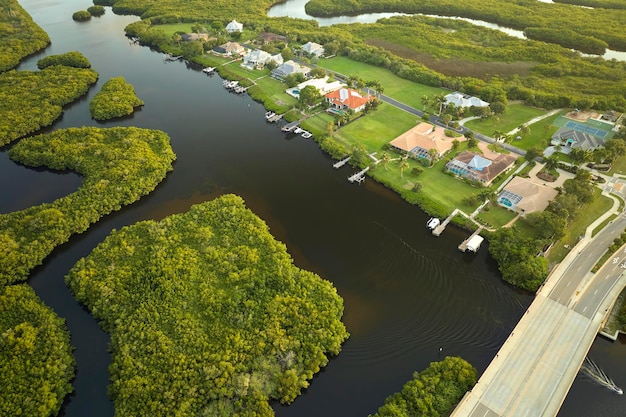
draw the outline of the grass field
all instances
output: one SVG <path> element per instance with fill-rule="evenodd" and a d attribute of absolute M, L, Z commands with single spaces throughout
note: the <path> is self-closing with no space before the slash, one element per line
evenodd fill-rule
<path fill-rule="evenodd" d="M 508 223 L 516 217 L 516 213 L 506 209 L 497 204 L 489 205 L 489 210 L 483 209 L 478 216 L 479 220 L 483 220 L 490 225 L 495 228 L 500 228 Z"/>

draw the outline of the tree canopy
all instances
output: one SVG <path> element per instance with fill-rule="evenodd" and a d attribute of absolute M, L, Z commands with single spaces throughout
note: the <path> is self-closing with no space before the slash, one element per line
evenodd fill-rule
<path fill-rule="evenodd" d="M 227 195 L 193 207 L 186 213 L 169 216 L 161 221 L 144 221 L 114 232 L 89 255 L 74 266 L 66 278 L 66 282 L 78 300 L 84 303 L 111 335 L 112 364 L 110 393 L 115 404 L 117 416 L 273 416 L 268 401 L 273 398 L 285 403 L 293 401 L 310 380 L 327 362 L 327 354 L 337 355 L 348 335 L 342 322 L 343 302 L 332 285 L 313 273 L 297 268 L 283 245 L 272 237 L 266 224 L 245 207 L 242 198 L 232 195 Z"/>
<path fill-rule="evenodd" d="M 0 286 L 0 379 L 2 386 L 0 393 L 0 415 L 9 416 L 47 417 L 57 415 L 65 398 L 72 390 L 70 382 L 74 375 L 74 361 L 70 344 L 70 337 L 64 323 L 50 308 L 45 307 L 29 285 L 24 284 L 8 286 Z"/>
<path fill-rule="evenodd" d="M 0 74 L 0 146 L 38 130 L 53 123 L 63 113 L 63 106 L 75 100 L 86 93 L 91 85 L 97 81 L 98 74 L 91 69 L 75 68 L 62 65 L 54 65 L 39 71 L 17 71 L 13 70 Z"/>
<path fill-rule="evenodd" d="M 473 387 L 477 379 L 477 370 L 466 361 L 458 357 L 446 357 L 443 361 L 431 363 L 429 367 L 420 373 L 415 373 L 412 380 L 406 383 L 400 392 L 392 395 L 385 400 L 385 404 L 371 417 L 437 417 L 449 415 L 467 391 Z"/>
<path fill-rule="evenodd" d="M 124 77 L 115 77 L 107 81 L 102 87 L 101 91 L 94 97 L 90 103 L 90 112 L 92 117 L 96 120 L 107 120 L 132 114 L 137 107 L 141 106 L 145 103 L 136 96 L 133 86 L 125 81 Z"/>
<path fill-rule="evenodd" d="M 2 253 L 0 260 L 0 285 L 26 279 L 30 270 L 36 266 L 57 246 L 67 241 L 72 234 L 81 233 L 103 216 L 135 201 L 155 188 L 172 168 L 172 163 L 175 157 L 170 145 L 168 135 L 160 131 L 135 128 L 102 128 L 85 127 L 58 130 L 52 133 L 24 138 L 9 151 L 9 156 L 15 161 L 34 167 L 44 166 L 55 170 L 73 170 L 85 176 L 83 184 L 76 192 L 55 201 L 12 213 L 0 215 L 0 246 Z"/>
<path fill-rule="evenodd" d="M 6 71 L 17 66 L 23 58 L 43 49 L 50 43 L 50 39 L 46 32 L 33 21 L 31 17 L 20 5 L 16 0 L 2 0 L 0 3 L 0 36 L 3 40 L 0 43 L 0 72 Z"/>

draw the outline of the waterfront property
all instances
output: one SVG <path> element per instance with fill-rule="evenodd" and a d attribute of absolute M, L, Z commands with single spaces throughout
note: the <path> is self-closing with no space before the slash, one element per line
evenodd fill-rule
<path fill-rule="evenodd" d="M 407 153 L 414 158 L 421 158 L 429 161 L 440 158 L 452 149 L 454 140 L 462 141 L 466 140 L 464 136 L 458 137 L 450 137 L 445 135 L 445 129 L 439 126 L 435 126 L 429 123 L 422 122 L 410 129 L 391 141 L 389 145 L 393 148 L 403 153 Z"/>
<path fill-rule="evenodd" d="M 279 80 L 284 80 L 288 76 L 294 74 L 302 74 L 307 78 L 310 74 L 311 68 L 300 64 L 292 60 L 287 60 L 289 61 L 282 62 L 278 67 L 271 71 L 271 76 Z"/>
<path fill-rule="evenodd" d="M 285 36 L 270 32 L 260 32 L 257 37 L 260 42 L 264 44 L 267 44 L 273 42 L 280 42 L 287 43 L 287 39 Z"/>
<path fill-rule="evenodd" d="M 307 86 L 313 86 L 318 90 L 321 95 L 325 95 L 329 93 L 340 89 L 346 86 L 338 81 L 328 82 L 328 76 L 323 78 L 314 78 L 303 82 L 299 84 L 295 87 L 286 90 L 286 93 L 294 97 L 299 98 L 299 92 Z"/>
<path fill-rule="evenodd" d="M 283 63 L 283 58 L 281 54 L 272 55 L 262 50 L 257 49 L 248 53 L 243 59 L 243 65 L 252 69 L 257 68 L 262 68 L 271 61 L 279 65 Z"/>
<path fill-rule="evenodd" d="M 228 56 L 239 55 L 244 54 L 246 50 L 243 46 L 236 42 L 229 41 L 224 44 L 214 47 L 213 51 L 219 54 Z"/>
<path fill-rule="evenodd" d="M 485 186 L 490 185 L 497 176 L 511 169 L 517 157 L 510 154 L 497 154 L 497 156 L 489 157 L 468 151 L 464 151 L 456 157 L 446 164 L 446 170 L 456 175 L 473 182 L 479 183 Z"/>
<path fill-rule="evenodd" d="M 325 99 L 331 106 L 330 111 L 336 113 L 340 113 L 346 110 L 350 109 L 356 113 L 364 109 L 366 104 L 370 101 L 374 99 L 374 97 L 369 95 L 363 95 L 359 92 L 353 89 L 345 88 L 341 88 L 341 89 L 333 91 L 325 95 Z"/>
<path fill-rule="evenodd" d="M 528 179 L 516 175 L 503 189 L 498 196 L 497 203 L 508 209 L 516 212 L 522 215 L 533 212 L 542 211 L 548 206 L 549 202 L 557 196 L 558 191 L 550 187 L 535 183 Z"/>

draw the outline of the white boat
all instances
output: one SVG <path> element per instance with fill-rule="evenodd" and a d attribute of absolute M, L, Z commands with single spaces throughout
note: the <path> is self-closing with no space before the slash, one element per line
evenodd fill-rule
<path fill-rule="evenodd" d="M 296 134 L 299 134 L 305 131 L 299 127 L 297 127 L 292 131 Z"/>
<path fill-rule="evenodd" d="M 309 138 L 313 136 L 312 133 L 311 133 L 307 131 L 303 131 L 301 134 L 302 137 L 305 138 Z"/>
<path fill-rule="evenodd" d="M 265 118 L 268 119 L 269 119 L 275 116 L 275 113 L 270 111 L 269 111 L 265 113 Z"/>
<path fill-rule="evenodd" d="M 214 72 L 215 71 L 215 67 L 206 67 L 202 69 L 202 72 L 209 74 Z"/>
<path fill-rule="evenodd" d="M 431 217 L 427 223 L 427 227 L 431 230 L 434 230 L 440 224 L 440 220 L 438 218 L 432 217 L 432 219 Z"/>

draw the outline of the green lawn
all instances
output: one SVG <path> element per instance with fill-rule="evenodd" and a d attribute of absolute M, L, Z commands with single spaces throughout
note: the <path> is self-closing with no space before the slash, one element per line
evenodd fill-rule
<path fill-rule="evenodd" d="M 495 228 L 499 228 L 505 225 L 515 218 L 516 213 L 506 209 L 497 204 L 488 205 L 488 210 L 483 209 L 477 216 L 479 220 L 483 221 Z"/>
<path fill-rule="evenodd" d="M 464 125 L 468 128 L 476 131 L 485 135 L 492 136 L 494 131 L 498 130 L 507 133 L 536 117 L 546 114 L 546 110 L 528 106 L 518 103 L 508 104 L 504 113 L 496 118 L 482 119 L 478 119 L 469 121 Z"/>
<path fill-rule="evenodd" d="M 335 57 L 328 59 L 322 59 L 317 62 L 317 65 L 347 76 L 356 75 L 366 81 L 371 81 L 375 80 L 379 81 L 384 89 L 383 93 L 401 102 L 420 110 L 424 109 L 420 99 L 425 95 L 431 97 L 440 93 L 449 94 L 450 90 L 419 84 L 399 77 L 387 69 L 351 60 L 345 57 Z"/>
<path fill-rule="evenodd" d="M 602 214 L 609 210 L 613 206 L 613 201 L 611 198 L 601 195 L 601 190 L 594 187 L 594 194 L 595 198 L 592 203 L 585 205 L 572 224 L 567 227 L 565 236 L 554 245 L 548 256 L 549 264 L 553 264 L 561 261 L 569 251 L 564 245 L 569 245 L 572 247 L 578 242 L 579 236 L 584 236 L 587 227 L 597 219 Z"/>
<path fill-rule="evenodd" d="M 369 152 L 380 151 L 383 146 L 398 136 L 416 125 L 417 120 L 416 116 L 398 109 L 388 104 L 382 103 L 377 110 L 357 119 L 349 124 L 340 128 L 336 135 L 339 140 L 346 143 L 354 144 L 358 143 L 364 145 Z"/>

